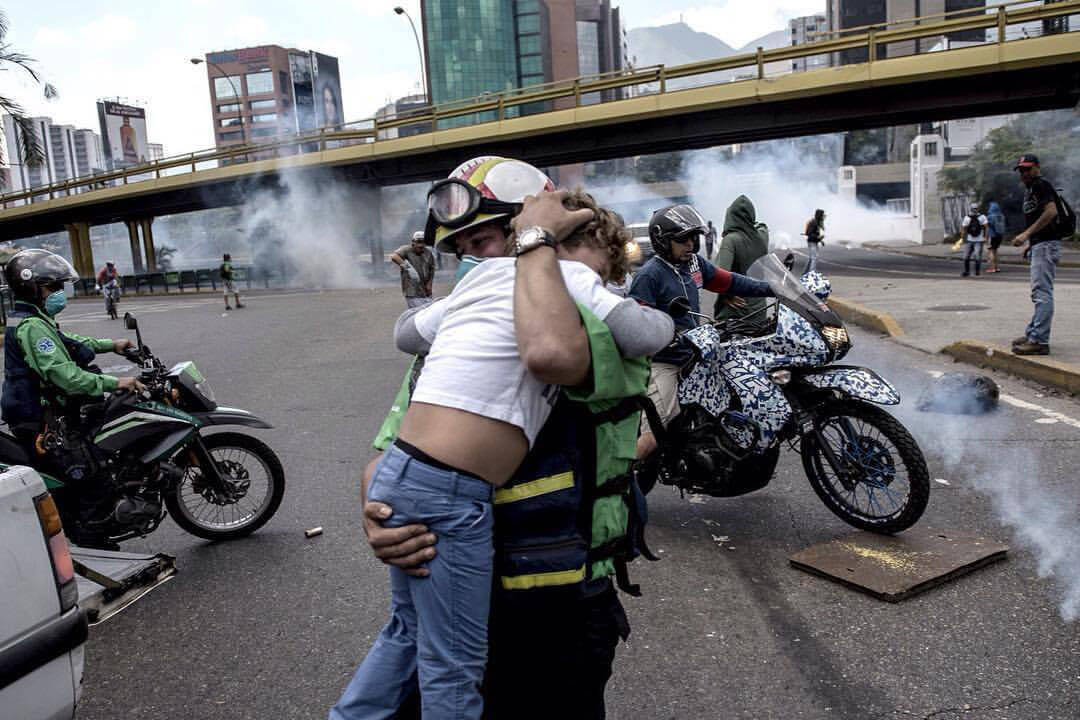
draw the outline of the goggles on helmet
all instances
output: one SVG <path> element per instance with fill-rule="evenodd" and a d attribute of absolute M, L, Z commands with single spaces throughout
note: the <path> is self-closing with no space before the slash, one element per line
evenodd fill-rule
<path fill-rule="evenodd" d="M 450 228 L 462 227 L 472 221 L 478 213 L 515 215 L 521 210 L 521 203 L 511 203 L 484 197 L 478 189 L 463 180 L 454 177 L 436 182 L 427 195 L 428 216 L 438 224 Z"/>

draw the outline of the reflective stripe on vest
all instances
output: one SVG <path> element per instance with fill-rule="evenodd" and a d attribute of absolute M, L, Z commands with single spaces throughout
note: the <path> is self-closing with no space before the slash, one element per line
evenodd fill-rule
<path fill-rule="evenodd" d="M 566 489 L 572 488 L 574 484 L 573 471 L 569 471 L 541 478 L 509 487 L 500 488 L 495 490 L 494 499 L 494 504 L 497 505 L 525 500 L 542 495 Z"/>
<path fill-rule="evenodd" d="M 579 583 L 585 580 L 586 568 L 584 564 L 580 568 L 568 570 L 510 576 L 502 575 L 500 579 L 502 588 L 508 590 L 527 590 L 536 588 Z"/>

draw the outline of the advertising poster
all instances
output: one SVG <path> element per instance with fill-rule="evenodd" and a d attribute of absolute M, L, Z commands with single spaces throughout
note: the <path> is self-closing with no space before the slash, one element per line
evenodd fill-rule
<path fill-rule="evenodd" d="M 338 60 L 334 57 L 312 52 L 311 55 L 314 74 L 314 93 L 316 121 L 318 127 L 338 127 L 344 123 Z"/>
<path fill-rule="evenodd" d="M 104 152 L 108 169 L 121 169 L 148 162 L 149 158 L 145 109 L 110 101 L 102 101 L 97 103 Z"/>
<path fill-rule="evenodd" d="M 293 94 L 295 111 L 296 131 L 300 133 L 305 133 L 317 128 L 314 101 L 313 76 L 311 60 L 309 53 L 289 52 L 290 73 L 293 86 Z"/>

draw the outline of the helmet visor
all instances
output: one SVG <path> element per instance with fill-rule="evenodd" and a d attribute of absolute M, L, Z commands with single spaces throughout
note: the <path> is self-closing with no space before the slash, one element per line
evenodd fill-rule
<path fill-rule="evenodd" d="M 696 209 L 689 205 L 684 204 L 674 206 L 665 212 L 665 217 L 682 228 L 673 234 L 673 238 L 682 239 L 687 236 L 694 235 L 705 232 L 707 222 Z"/>
<path fill-rule="evenodd" d="M 37 260 L 32 266 L 33 278 L 37 284 L 50 284 L 61 282 L 78 280 L 79 276 L 76 270 L 69 261 L 57 254 L 50 254 Z"/>

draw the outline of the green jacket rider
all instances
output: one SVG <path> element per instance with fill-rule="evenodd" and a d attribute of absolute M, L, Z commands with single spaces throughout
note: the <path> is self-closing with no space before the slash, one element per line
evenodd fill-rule
<path fill-rule="evenodd" d="M 67 305 L 63 282 L 78 280 L 77 272 L 65 258 L 45 250 L 31 249 L 22 251 L 13 256 L 4 269 L 5 278 L 15 300 L 5 333 L 5 359 L 2 412 L 4 422 L 32 457 L 43 453 L 35 445 L 38 434 L 42 431 L 47 407 L 60 412 L 69 398 L 75 396 L 97 398 L 112 390 L 138 388 L 136 378 L 105 375 L 87 369 L 95 354 L 106 351 L 121 353 L 133 344 L 128 339 L 117 340 L 92 338 L 61 332 L 55 318 Z"/>

